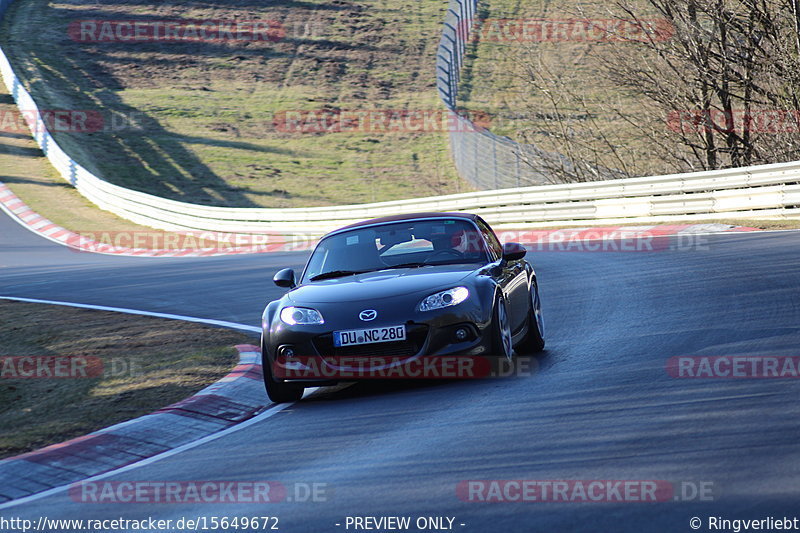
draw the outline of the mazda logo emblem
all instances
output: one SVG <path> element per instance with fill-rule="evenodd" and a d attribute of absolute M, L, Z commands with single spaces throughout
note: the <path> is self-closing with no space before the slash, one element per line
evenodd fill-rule
<path fill-rule="evenodd" d="M 359 314 L 359 318 L 363 321 L 370 321 L 374 320 L 377 316 L 377 311 L 373 310 L 364 310 Z"/>

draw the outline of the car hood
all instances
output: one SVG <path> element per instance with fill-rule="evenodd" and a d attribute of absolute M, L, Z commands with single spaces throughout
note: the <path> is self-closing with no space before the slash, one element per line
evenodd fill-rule
<path fill-rule="evenodd" d="M 444 290 L 456 286 L 479 269 L 479 265 L 441 265 L 412 268 L 385 270 L 308 283 L 289 292 L 286 296 L 292 303 L 299 304 L 332 303 L 364 301 L 408 295 L 429 291 Z"/>

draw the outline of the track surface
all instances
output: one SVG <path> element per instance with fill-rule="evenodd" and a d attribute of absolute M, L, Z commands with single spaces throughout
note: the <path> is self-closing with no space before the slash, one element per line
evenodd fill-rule
<path fill-rule="evenodd" d="M 279 516 L 282 532 L 344 531 L 344 517 L 358 515 L 455 516 L 456 531 L 692 531 L 688 520 L 693 516 L 751 519 L 800 515 L 799 380 L 682 380 L 669 377 L 664 368 L 668 357 L 687 355 L 800 355 L 800 232 L 707 236 L 704 250 L 648 253 L 530 253 L 539 276 L 547 326 L 548 350 L 535 360 L 540 369 L 532 376 L 453 383 L 364 384 L 324 390 L 266 420 L 196 448 L 108 479 L 120 481 L 223 480 L 327 483 L 329 497 L 326 502 L 204 506 L 131 504 L 106 505 L 74 503 L 65 492 L 4 510 L 1 516 L 32 518 L 172 518 L 206 516 Z M 77 253 L 39 238 L 0 215 L 0 295 L 52 299 L 181 314 L 257 325 L 264 302 L 281 294 L 269 280 L 279 267 L 302 265 L 305 253 L 194 259 L 120 258 Z M 469 479 L 668 480 L 713 483 L 714 501 L 650 503 L 466 503 L 456 498 L 456 484 Z"/>

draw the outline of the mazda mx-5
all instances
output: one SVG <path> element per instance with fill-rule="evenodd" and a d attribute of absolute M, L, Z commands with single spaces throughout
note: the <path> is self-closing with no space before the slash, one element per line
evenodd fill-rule
<path fill-rule="evenodd" d="M 264 380 L 269 398 L 276 403 L 300 400 L 305 387 L 334 384 L 338 375 L 305 377 L 302 373 L 286 373 L 286 369 L 306 369 L 311 361 L 334 367 L 354 358 L 375 358 L 381 361 L 403 362 L 447 356 L 471 356 L 512 358 L 516 350 L 532 353 L 544 349 L 544 329 L 536 274 L 525 258 L 527 249 L 516 243 L 502 244 L 488 224 L 477 215 L 458 213 L 426 213 L 381 218 L 350 225 L 325 235 L 316 246 L 299 276 L 289 268 L 275 274 L 274 283 L 289 290 L 283 297 L 266 305 L 262 320 L 262 356 Z"/>

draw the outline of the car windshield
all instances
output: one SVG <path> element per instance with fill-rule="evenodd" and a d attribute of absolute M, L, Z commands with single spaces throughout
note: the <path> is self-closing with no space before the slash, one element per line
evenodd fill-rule
<path fill-rule="evenodd" d="M 346 276 L 387 269 L 408 268 L 422 268 L 430 265 L 453 264 L 483 264 L 489 262 L 488 249 L 482 235 L 471 222 L 461 219 L 408 220 L 407 221 L 354 229 L 327 237 L 319 243 L 308 262 L 303 278 L 305 282 Z"/>

